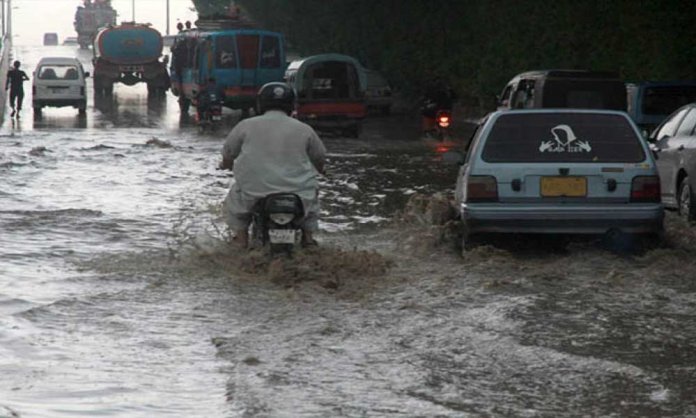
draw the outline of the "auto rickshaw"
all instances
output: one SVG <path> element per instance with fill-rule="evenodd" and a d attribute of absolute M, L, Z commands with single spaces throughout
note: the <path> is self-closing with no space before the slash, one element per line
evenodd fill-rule
<path fill-rule="evenodd" d="M 285 81 L 295 88 L 298 99 L 295 116 L 299 119 L 320 131 L 336 132 L 355 138 L 359 137 L 362 129 L 362 122 L 367 112 L 364 94 L 366 87 L 366 74 L 364 69 L 358 61 L 352 57 L 340 54 L 322 54 L 308 57 L 291 62 L 288 67 L 285 74 Z"/>

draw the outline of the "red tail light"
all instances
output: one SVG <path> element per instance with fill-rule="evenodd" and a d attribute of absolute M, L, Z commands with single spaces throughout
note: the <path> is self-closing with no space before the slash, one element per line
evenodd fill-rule
<path fill-rule="evenodd" d="M 436 118 L 437 122 L 440 127 L 445 128 L 449 127 L 451 122 L 451 115 L 447 112 L 439 112 Z"/>
<path fill-rule="evenodd" d="M 631 190 L 631 196 L 630 201 L 636 203 L 659 203 L 661 200 L 661 194 L 660 181 L 658 176 L 638 176 L 633 178 Z"/>
<path fill-rule="evenodd" d="M 471 176 L 467 178 L 466 189 L 466 203 L 481 202 L 498 202 L 497 182 L 494 176 Z"/>

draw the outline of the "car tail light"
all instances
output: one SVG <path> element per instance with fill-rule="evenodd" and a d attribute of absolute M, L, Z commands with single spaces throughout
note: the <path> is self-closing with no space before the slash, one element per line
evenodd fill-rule
<path fill-rule="evenodd" d="M 470 203 L 475 202 L 498 202 L 497 180 L 492 176 L 471 176 L 467 178 L 466 189 L 466 202 Z"/>
<path fill-rule="evenodd" d="M 85 95 L 85 87 L 80 87 L 80 95 L 83 96 Z"/>
<path fill-rule="evenodd" d="M 649 202 L 661 202 L 661 194 L 660 181 L 658 176 L 638 176 L 633 178 L 631 190 L 631 196 L 630 201 L 639 203 L 642 202 L 648 203 Z"/>

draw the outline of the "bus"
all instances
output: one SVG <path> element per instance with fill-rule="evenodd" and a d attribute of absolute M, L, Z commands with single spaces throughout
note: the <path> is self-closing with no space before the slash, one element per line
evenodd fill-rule
<path fill-rule="evenodd" d="M 224 95 L 224 106 L 233 109 L 240 109 L 245 116 L 255 107 L 256 94 L 260 87 L 266 83 L 274 81 L 282 81 L 286 66 L 285 49 L 283 36 L 279 33 L 265 30 L 249 28 L 236 28 L 234 29 L 208 30 L 195 29 L 185 30 L 178 34 L 171 48 L 172 56 L 170 63 L 171 89 L 173 94 L 179 97 L 179 104 L 182 114 L 186 114 L 192 101 L 194 105 L 197 95 L 210 79 L 215 79 L 215 88 Z"/>

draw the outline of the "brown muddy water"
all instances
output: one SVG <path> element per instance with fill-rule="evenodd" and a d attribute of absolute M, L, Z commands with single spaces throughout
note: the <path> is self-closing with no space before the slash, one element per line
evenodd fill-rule
<path fill-rule="evenodd" d="M 578 417 L 696 417 L 696 257 L 696 229 L 669 215 L 667 240 L 636 254 L 615 254 L 602 248 L 598 240 L 572 240 L 560 249 L 557 241 L 519 237 L 484 244 L 463 255 L 456 247 L 456 227 L 447 203 L 455 181 L 456 169 L 441 162 L 438 145 L 418 139 L 417 120 L 401 116 L 369 120 L 362 139 L 324 138 L 330 153 L 328 173 L 322 180 L 323 209 L 319 247 L 288 260 L 272 260 L 257 252 L 239 254 L 229 244 L 219 210 L 232 177 L 216 169 L 224 133 L 201 135 L 191 125 L 179 124 L 175 101 L 171 97 L 151 108 L 140 92 L 118 88 L 114 107 L 90 110 L 83 121 L 70 109 L 48 109 L 39 122 L 28 117 L 0 129 L 0 417 L 383 417 Z M 28 67 L 47 51 L 29 48 L 20 50 Z"/>

